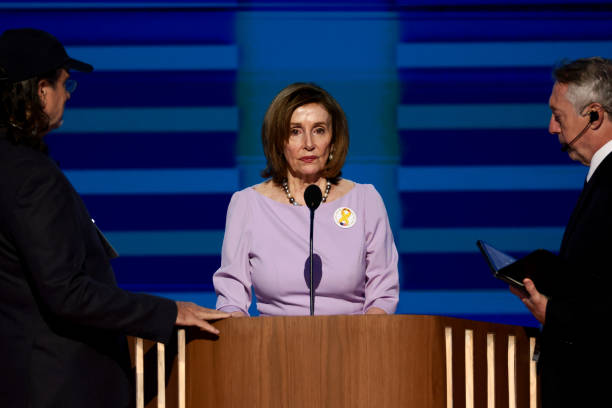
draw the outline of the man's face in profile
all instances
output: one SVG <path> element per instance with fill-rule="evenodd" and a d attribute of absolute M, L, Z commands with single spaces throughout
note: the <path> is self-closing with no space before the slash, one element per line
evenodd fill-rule
<path fill-rule="evenodd" d="M 549 105 L 552 112 L 549 124 L 549 132 L 558 136 L 558 139 L 561 144 L 570 143 L 584 128 L 589 119 L 579 115 L 572 104 L 567 98 L 568 85 L 556 82 L 553 87 L 551 95 L 549 99 Z M 585 165 L 589 165 L 591 156 L 586 137 L 582 137 L 573 144 L 567 153 L 572 160 L 578 161 Z"/>
<path fill-rule="evenodd" d="M 66 82 L 70 76 L 66 70 L 62 69 L 59 77 L 55 84 L 51 84 L 45 80 L 41 80 L 39 84 L 39 96 L 43 104 L 43 109 L 49 118 L 49 131 L 58 128 L 63 122 L 63 116 L 65 103 L 70 98 L 70 94 L 65 88 Z"/>

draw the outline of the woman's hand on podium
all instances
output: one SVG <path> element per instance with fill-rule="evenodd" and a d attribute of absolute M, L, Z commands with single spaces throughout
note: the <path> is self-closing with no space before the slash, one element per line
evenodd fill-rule
<path fill-rule="evenodd" d="M 220 332 L 207 321 L 210 320 L 216 320 L 230 317 L 229 313 L 203 307 L 191 302 L 176 301 L 178 311 L 175 325 L 180 326 L 196 326 L 205 331 L 218 335 Z"/>
<path fill-rule="evenodd" d="M 381 315 L 388 314 L 383 309 L 376 307 L 372 307 L 368 309 L 365 314 L 374 314 Z"/>

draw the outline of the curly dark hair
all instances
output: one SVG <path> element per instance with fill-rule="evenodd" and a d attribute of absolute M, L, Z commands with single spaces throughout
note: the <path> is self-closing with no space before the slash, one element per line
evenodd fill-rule
<path fill-rule="evenodd" d="M 289 137 L 290 122 L 292 114 L 298 107 L 312 103 L 320 104 L 329 114 L 332 120 L 332 133 L 333 158 L 329 160 L 322 172 L 320 177 L 324 177 L 334 184 L 338 183 L 341 172 L 349 147 L 349 136 L 347 119 L 344 112 L 338 102 L 324 89 L 312 83 L 294 83 L 281 90 L 271 103 L 266 113 L 262 127 L 262 141 L 264 153 L 268 164 L 261 174 L 265 178 L 271 177 L 276 184 L 280 185 L 287 176 L 288 166 L 283 153 L 283 149 Z"/>
<path fill-rule="evenodd" d="M 49 128 L 49 117 L 44 111 L 41 101 L 38 95 L 38 85 L 41 80 L 45 80 L 54 86 L 57 82 L 64 68 L 59 68 L 44 74 L 18 82 L 0 81 L 0 127 L 6 128 L 6 135 L 13 143 L 26 145 L 47 153 L 47 147 L 43 140 L 42 136 Z"/>

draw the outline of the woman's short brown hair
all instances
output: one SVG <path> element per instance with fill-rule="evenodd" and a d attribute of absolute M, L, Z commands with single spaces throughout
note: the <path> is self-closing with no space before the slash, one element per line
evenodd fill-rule
<path fill-rule="evenodd" d="M 349 141 L 348 125 L 345 114 L 339 104 L 327 91 L 312 83 L 294 83 L 281 90 L 272 101 L 265 115 L 262 127 L 262 143 L 267 162 L 266 168 L 262 172 L 262 177 L 271 177 L 279 186 L 286 177 L 288 170 L 287 162 L 284 156 L 284 149 L 290 134 L 290 121 L 294 111 L 301 106 L 312 103 L 320 104 L 331 116 L 332 124 L 332 139 L 331 143 L 333 156 L 327 163 L 322 171 L 321 176 L 328 179 L 333 183 L 337 183 L 348 151 Z"/>

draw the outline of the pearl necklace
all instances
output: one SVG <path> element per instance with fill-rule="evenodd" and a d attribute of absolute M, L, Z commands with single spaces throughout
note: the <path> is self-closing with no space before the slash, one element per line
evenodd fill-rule
<path fill-rule="evenodd" d="M 295 199 L 291 194 L 289 188 L 287 179 L 285 179 L 282 184 L 282 187 L 291 205 L 298 206 L 301 205 L 297 203 Z M 326 184 L 325 191 L 322 197 L 322 202 L 326 202 L 326 200 L 328 196 L 332 185 L 330 181 L 328 180 L 327 179 Z"/>

